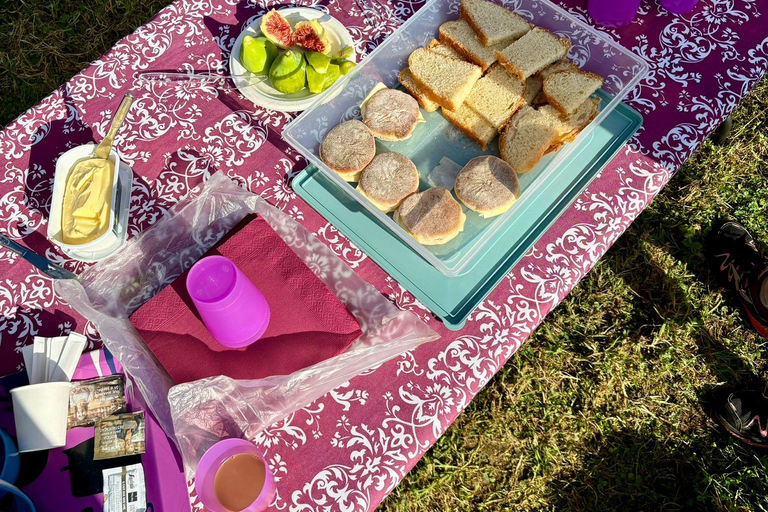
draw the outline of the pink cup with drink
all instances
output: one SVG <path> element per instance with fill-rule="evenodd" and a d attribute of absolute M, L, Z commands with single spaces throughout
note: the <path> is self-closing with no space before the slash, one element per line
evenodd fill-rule
<path fill-rule="evenodd" d="M 208 449 L 199 461 L 195 475 L 195 490 L 200 500 L 205 507 L 213 512 L 261 512 L 267 509 L 275 497 L 276 489 L 274 478 L 262 454 L 254 444 L 244 439 L 230 438 L 218 442 Z"/>
<path fill-rule="evenodd" d="M 248 277 L 228 258 L 218 255 L 203 258 L 193 265 L 188 274 L 186 282 L 187 290 L 205 326 L 216 341 L 227 348 L 243 348 L 257 341 L 266 331 L 270 317 L 270 309 L 264 296 Z"/>

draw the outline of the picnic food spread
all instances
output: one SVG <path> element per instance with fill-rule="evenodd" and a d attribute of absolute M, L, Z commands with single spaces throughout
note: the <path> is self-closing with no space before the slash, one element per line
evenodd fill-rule
<path fill-rule="evenodd" d="M 522 202 L 530 196 L 532 182 L 553 153 L 572 140 L 597 116 L 601 97 L 605 105 L 615 90 L 600 91 L 602 77 L 583 71 L 566 57 L 567 48 L 561 32 L 522 9 L 520 13 L 555 32 L 557 36 L 534 27 L 510 10 L 483 0 L 466 0 L 461 3 L 461 19 L 441 19 L 420 42 L 424 48 L 409 47 L 399 66 L 381 68 L 381 74 L 363 89 L 337 87 L 339 96 L 357 94 L 354 107 L 360 107 L 360 118 L 354 108 L 344 109 L 346 117 L 333 120 L 314 133 L 316 147 L 325 163 L 345 180 L 356 182 L 357 196 L 377 210 L 376 214 L 391 213 L 395 221 L 418 242 L 449 251 L 471 230 L 488 226 L 506 211 L 517 217 Z M 296 89 L 299 83 L 313 94 L 325 90 L 355 64 L 343 61 L 347 47 L 334 54 L 328 48 L 323 20 L 290 21 L 285 28 L 279 16 L 264 16 L 273 23 L 260 35 L 244 37 L 241 52 L 232 52 L 253 76 L 260 76 L 286 91 Z M 171 325 L 171 337 L 189 335 L 184 329 L 194 325 L 196 337 L 211 329 L 198 318 L 200 311 L 182 296 L 184 278 L 168 287 L 175 293 L 173 308 L 162 309 L 167 303 L 147 302 L 152 322 L 175 310 L 185 308 L 182 318 Z M 225 375 L 251 346 L 263 349 L 261 338 L 243 350 L 205 341 L 195 347 L 223 356 L 228 362 L 209 370 L 209 380 Z M 135 430 L 111 421 L 102 421 L 101 452 L 120 453 L 113 446 L 122 442 L 120 432 L 130 433 L 132 446 Z M 180 349 L 166 352 L 161 367 L 181 361 L 181 371 L 199 371 L 196 354 Z M 328 268 L 326 259 L 305 262 L 318 277 L 355 274 Z M 236 138 L 259 125 L 252 112 L 240 109 L 235 115 L 251 126 L 235 128 L 229 137 Z M 451 148 L 432 145 L 431 136 L 435 122 L 447 127 Z M 134 465 L 124 462 L 108 478 L 116 486 L 127 475 L 138 475 Z M 206 130 L 207 140 L 215 140 L 229 126 L 214 119 Z M 250 379 L 255 365 L 242 365 L 236 378 Z M 291 308 L 294 323 L 320 308 L 312 307 L 301 313 Z M 222 480 L 228 462 L 240 457 L 231 454 L 214 473 Z M 282 363 L 288 366 L 305 345 L 298 344 Z M 353 344 L 358 327 L 353 326 L 340 345 Z M 575 50 L 571 55 L 587 70 L 596 70 Z M 261 366 L 266 377 L 275 371 L 270 359 Z M 202 489 L 197 494 L 206 508 L 217 510 L 213 503 L 209 506 Z M 260 461 L 263 469 L 270 470 L 264 459 L 249 454 L 249 462 Z M 127 155 L 128 165 L 145 165 L 134 155 Z M 94 400 L 93 413 L 111 409 Z M 288 284 L 274 288 L 288 296 L 293 288 Z M 283 226 L 275 231 L 289 238 L 295 235 Z M 327 236 L 322 226 L 311 226 L 318 237 Z M 185 461 L 197 461 L 199 454 L 184 453 Z M 529 48 L 546 49 L 545 55 L 531 55 Z M 192 264 L 203 251 L 192 256 L 179 251 Z M 225 491 L 215 492 L 223 504 L 229 497 Z M 347 201 L 346 208 L 356 214 L 362 210 Z M 397 74 L 407 93 L 395 89 Z M 276 237 L 265 248 L 281 246 Z M 260 269 L 272 269 L 274 262 L 265 262 Z M 388 83 L 374 92 L 376 81 Z M 140 224 L 132 226 L 140 232 L 148 226 Z M 347 235 L 342 221 L 338 232 Z M 269 124 L 270 144 L 275 134 Z M 229 509 L 243 505 L 227 502 Z M 234 473 L 245 477 L 246 468 Z M 207 230 L 204 239 L 214 243 Z M 286 45 L 286 35 L 290 35 L 292 45 Z M 213 431 L 221 424 L 208 423 Z M 347 251 L 346 244 L 333 250 Z M 257 483 L 262 477 L 246 478 Z M 341 308 L 333 314 L 342 318 Z M 84 421 L 91 419 L 90 407 Z M 223 166 L 226 156 L 216 162 Z M 430 159 L 431 152 L 440 162 Z"/>

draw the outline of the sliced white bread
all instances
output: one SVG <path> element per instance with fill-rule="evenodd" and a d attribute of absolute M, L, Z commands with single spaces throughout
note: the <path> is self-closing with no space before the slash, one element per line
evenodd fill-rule
<path fill-rule="evenodd" d="M 399 224 L 420 243 L 424 245 L 437 245 L 445 243 L 457 236 L 463 230 L 466 217 L 461 206 L 447 189 L 440 187 L 434 187 L 423 192 L 410 195 L 400 205 L 393 216 L 394 220 Z"/>
<path fill-rule="evenodd" d="M 536 76 L 542 81 L 552 74 L 556 72 L 563 71 L 580 71 L 579 67 L 567 58 L 564 58 L 546 67 L 537 73 Z"/>
<path fill-rule="evenodd" d="M 523 80 L 540 71 L 552 63 L 565 57 L 571 45 L 567 38 L 559 38 L 547 30 L 540 27 L 535 27 L 519 39 L 515 41 L 501 51 L 497 51 L 497 58 L 509 71 Z"/>
<path fill-rule="evenodd" d="M 488 144 L 495 138 L 498 133 L 496 127 L 486 120 L 465 104 L 454 111 L 443 108 L 442 112 L 443 116 L 456 128 L 467 137 L 479 145 L 484 151 Z"/>
<path fill-rule="evenodd" d="M 454 186 L 454 190 L 458 198 L 463 204 L 483 217 L 488 218 L 502 214 L 510 208 L 516 201 L 520 194 L 520 187 L 517 174 L 512 167 L 500 158 L 489 155 L 485 155 L 471 159 L 457 176 Z"/>
<path fill-rule="evenodd" d="M 430 99 L 447 109 L 454 110 L 461 106 L 472 87 L 482 75 L 481 69 L 476 65 L 444 56 L 424 48 L 418 48 L 409 57 L 409 66 L 413 79 L 420 88 L 427 93 Z"/>
<path fill-rule="evenodd" d="M 404 68 L 399 74 L 399 81 L 403 86 L 418 102 L 423 109 L 428 112 L 435 112 L 439 107 L 439 105 L 431 100 L 427 94 L 416 83 L 413 78 L 409 68 Z"/>
<path fill-rule="evenodd" d="M 538 78 L 538 75 L 532 75 L 526 79 L 525 83 L 526 85 L 524 97 L 525 102 L 529 105 L 533 105 L 536 99 L 541 92 L 543 84 L 542 80 Z"/>
<path fill-rule="evenodd" d="M 525 106 L 514 115 L 500 136 L 499 147 L 502 158 L 518 173 L 525 173 L 533 169 L 542 157 L 558 138 L 559 130 L 555 120 L 531 107 Z"/>
<path fill-rule="evenodd" d="M 527 83 L 531 81 L 535 82 L 533 89 L 529 94 L 528 90 L 526 100 L 529 105 L 538 106 L 546 104 L 546 101 L 541 93 L 543 88 L 543 80 L 555 72 L 564 71 L 579 71 L 578 67 L 568 59 L 564 58 L 546 67 L 542 70 L 527 79 Z"/>
<path fill-rule="evenodd" d="M 603 85 L 603 78 L 597 74 L 578 71 L 559 71 L 548 76 L 543 82 L 542 96 L 549 103 L 562 112 L 568 114 L 572 113 L 598 89 Z"/>
<path fill-rule="evenodd" d="M 572 113 L 568 115 L 562 113 L 553 106 L 549 104 L 542 106 L 538 109 L 541 113 L 551 118 L 555 123 L 558 129 L 558 139 L 555 144 L 573 141 L 576 137 L 596 116 L 598 112 L 599 98 L 588 98 Z"/>
<path fill-rule="evenodd" d="M 428 112 L 435 112 L 440 106 L 429 98 L 429 94 L 420 88 L 413 78 L 409 68 L 404 68 L 399 75 L 399 81 L 417 100 L 421 106 Z M 428 49 L 443 56 L 462 61 L 465 61 L 459 54 L 449 47 L 441 43 L 433 38 L 428 45 Z"/>
<path fill-rule="evenodd" d="M 521 37 L 531 29 L 530 24 L 517 14 L 495 3 L 485 0 L 462 0 L 460 9 L 461 17 L 469 23 L 477 34 L 480 41 L 485 47 L 498 44 L 507 44 Z"/>
<path fill-rule="evenodd" d="M 439 31 L 440 41 L 454 50 L 467 60 L 472 62 L 481 67 L 483 71 L 490 67 L 497 60 L 496 51 L 504 49 L 507 45 L 503 43 L 486 47 L 479 40 L 475 32 L 466 20 L 461 19 L 444 23 L 440 26 Z"/>
<path fill-rule="evenodd" d="M 498 131 L 524 102 L 525 83 L 509 73 L 505 68 L 499 65 L 494 65 L 474 86 L 465 100 L 465 104 L 471 108 L 494 126 Z"/>
<path fill-rule="evenodd" d="M 439 40 L 432 39 L 428 45 L 428 49 L 444 56 L 456 59 L 457 60 L 465 60 L 461 55 L 454 50 L 448 46 L 438 41 Z"/>

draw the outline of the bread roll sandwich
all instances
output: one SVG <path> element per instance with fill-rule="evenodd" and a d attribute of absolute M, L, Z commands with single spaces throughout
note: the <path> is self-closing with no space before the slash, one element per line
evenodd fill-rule
<path fill-rule="evenodd" d="M 357 187 L 358 191 L 379 209 L 385 212 L 394 211 L 406 197 L 418 191 L 419 185 L 419 171 L 409 158 L 399 153 L 389 152 L 376 155 L 369 165 L 363 170 Z"/>
<path fill-rule="evenodd" d="M 375 139 L 365 124 L 358 120 L 350 120 L 339 124 L 333 128 L 326 134 L 321 143 L 319 152 L 321 160 L 330 168 L 336 172 L 346 181 L 358 181 L 361 172 L 371 161 L 375 155 Z"/>
<path fill-rule="evenodd" d="M 498 157 L 485 155 L 471 159 L 457 176 L 454 188 L 456 195 L 463 204 L 483 217 L 488 218 L 499 215 L 507 211 L 515 202 L 520 194 L 520 187 L 516 172 L 511 166 Z"/>
<path fill-rule="evenodd" d="M 404 140 L 410 137 L 417 124 L 422 120 L 417 100 L 405 92 L 393 89 L 383 88 L 367 99 L 362 109 L 362 120 L 376 138 L 388 141 L 397 141 Z"/>
<path fill-rule="evenodd" d="M 461 206 L 454 198 L 451 192 L 442 187 L 434 187 L 420 193 L 413 194 L 406 198 L 395 212 L 394 219 L 401 226 L 422 245 L 438 245 L 446 243 L 456 237 L 463 229 L 466 218 Z"/>

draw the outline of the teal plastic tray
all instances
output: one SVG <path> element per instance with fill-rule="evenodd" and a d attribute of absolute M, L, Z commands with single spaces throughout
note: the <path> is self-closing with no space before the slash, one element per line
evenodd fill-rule
<path fill-rule="evenodd" d="M 293 180 L 293 187 L 300 196 L 443 321 L 449 329 L 460 330 L 468 317 L 498 284 L 511 269 L 580 194 L 642 124 L 642 115 L 624 104 L 619 104 L 579 145 L 564 164 L 551 176 L 538 192 L 542 200 L 529 202 L 527 208 L 512 217 L 468 270 L 460 275 L 449 277 L 438 270 L 380 222 L 376 217 L 315 167 L 310 165 Z"/>

